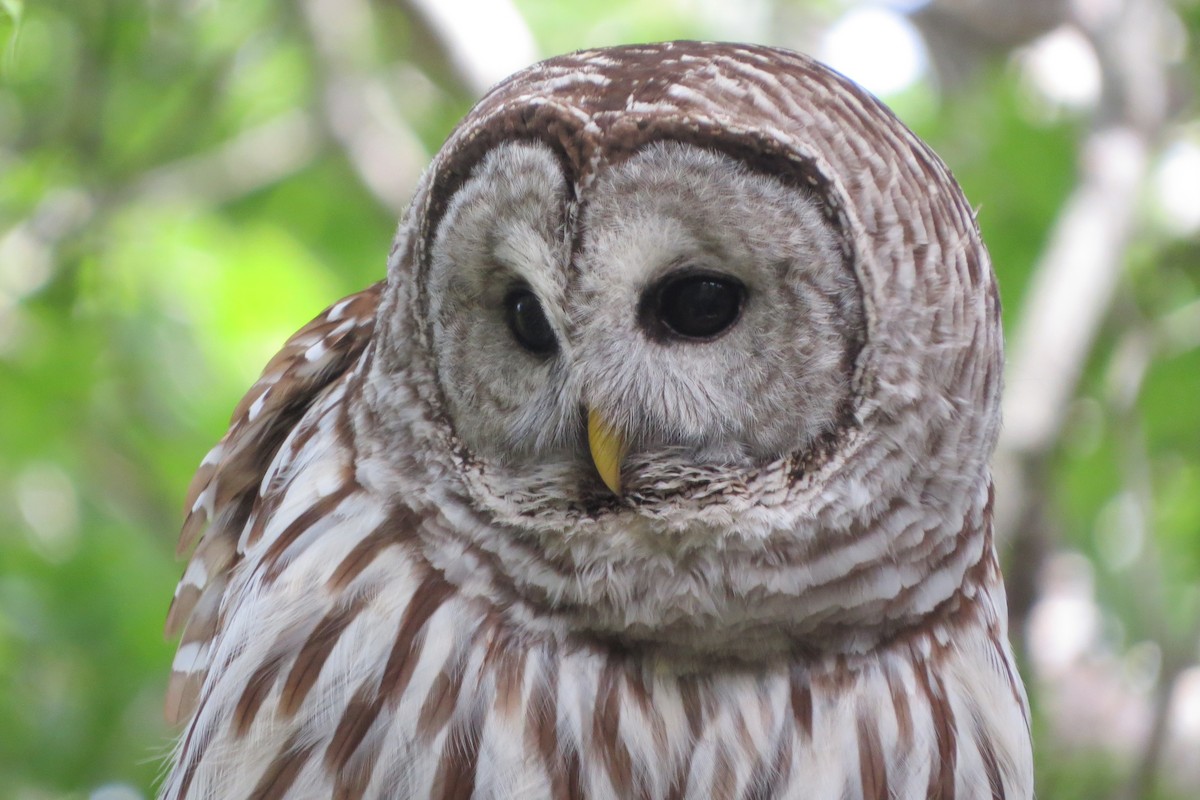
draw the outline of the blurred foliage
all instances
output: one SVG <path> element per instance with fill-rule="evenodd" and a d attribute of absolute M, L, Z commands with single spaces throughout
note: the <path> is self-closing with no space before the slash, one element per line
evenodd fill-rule
<path fill-rule="evenodd" d="M 0 798 L 84 797 L 107 785 L 121 797 L 150 796 L 172 737 L 159 711 L 173 649 L 160 630 L 179 571 L 173 544 L 190 473 L 220 433 L 239 396 L 285 337 L 331 302 L 382 277 L 396 214 L 377 197 L 347 152 L 328 93 L 346 68 L 375 78 L 400 110 L 417 146 L 431 154 L 472 100 L 423 26 L 399 3 L 347 4 L 370 13 L 368 41 L 344 64 L 332 64 L 301 4 L 261 0 L 0 0 Z M 1195 658 L 1200 549 L 1200 338 L 1193 329 L 1200 290 L 1200 252 L 1195 236 L 1164 234 L 1147 210 L 1124 274 L 1121 296 L 1091 357 L 1063 439 L 1045 467 L 1053 493 L 1051 547 L 1080 551 L 1090 560 L 1118 650 L 1146 640 Z M 1018 71 L 997 57 L 948 95 L 925 82 L 890 100 L 899 114 L 945 158 L 975 204 L 1002 284 L 1006 325 L 1018 325 L 1022 298 L 1057 212 L 1074 185 L 1085 121 L 1077 114 L 1038 112 Z M 543 54 L 615 42 L 690 37 L 729 38 L 715 3 L 517 0 Z M 1041 796 L 1055 799 L 1106 795 L 1129 767 L 1056 747 L 1054 730 L 1038 717 Z M 843 10 L 844 2 L 776 3 L 789 25 L 772 30 L 771 41 L 801 47 Z M 1152 349 L 1142 390 L 1129 400 L 1114 396 L 1111 373 L 1125 350 L 1140 344 Z M 270 164 L 277 144 L 288 153 L 276 171 L 238 173 L 238 152 Z M 1129 510 L 1132 483 L 1148 475 L 1152 507 Z M 1187 32 L 1200 32 L 1200 5 L 1184 2 L 1178 10 Z"/>

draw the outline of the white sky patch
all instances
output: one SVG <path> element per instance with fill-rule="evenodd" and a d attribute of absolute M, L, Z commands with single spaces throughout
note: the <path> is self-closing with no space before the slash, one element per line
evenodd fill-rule
<path fill-rule="evenodd" d="M 1039 675 L 1051 678 L 1066 674 L 1096 641 L 1100 631 L 1100 611 L 1094 600 L 1092 565 L 1085 557 L 1074 553 L 1058 553 L 1051 557 L 1044 569 L 1040 598 L 1030 613 L 1027 630 L 1030 654 Z"/>
<path fill-rule="evenodd" d="M 850 78 L 874 94 L 881 96 L 893 95 L 913 85 L 925 74 L 928 66 L 927 52 L 919 33 L 904 15 L 887 7 L 869 5 L 851 10 L 842 17 L 826 32 L 821 45 L 819 57 L 836 70 Z"/>
<path fill-rule="evenodd" d="M 1115 571 L 1119 571 L 1130 568 L 1143 551 L 1145 539 L 1143 516 L 1137 497 L 1132 492 L 1121 492 L 1103 506 L 1096 518 L 1095 534 L 1099 552 L 1109 568 Z"/>
<path fill-rule="evenodd" d="M 899 13 L 906 14 L 914 13 L 930 3 L 932 0 L 882 0 L 881 4 Z"/>
<path fill-rule="evenodd" d="M 1175 734 L 1192 742 L 1200 742 L 1200 666 L 1193 666 L 1183 671 L 1176 680 L 1172 699 L 1170 724 Z"/>
<path fill-rule="evenodd" d="M 1053 105 L 1080 110 L 1092 107 L 1099 101 L 1102 79 L 1099 61 L 1092 46 L 1080 31 L 1070 26 L 1062 26 L 1037 39 L 1016 57 L 1030 86 Z"/>
<path fill-rule="evenodd" d="M 76 489 L 69 475 L 59 466 L 49 463 L 40 463 L 28 467 L 21 472 L 14 483 L 17 506 L 27 525 L 27 538 L 36 551 L 54 563 L 61 563 L 73 554 L 78 544 L 79 526 L 79 510 Z"/>
<path fill-rule="evenodd" d="M 500 80 L 537 60 L 537 47 L 524 19 L 510 0 L 413 0 L 432 28 L 440 34 L 442 41 L 451 43 L 450 58 L 471 84 L 472 90 L 479 94 Z"/>
<path fill-rule="evenodd" d="M 1154 172 L 1152 180 L 1153 196 L 1155 204 L 1164 224 L 1170 232 L 1180 236 L 1187 236 L 1200 230 L 1200 144 L 1194 141 L 1180 140 L 1168 146 Z"/>
<path fill-rule="evenodd" d="M 93 790 L 88 796 L 88 800 L 144 800 L 144 796 L 134 787 L 127 784 L 114 783 L 101 786 Z"/>
<path fill-rule="evenodd" d="M 674 5 L 679 12 L 692 15 L 701 20 L 705 29 L 720 32 L 720 38 L 725 41 L 759 41 L 769 36 L 773 3 L 769 0 L 741 0 L 737 3 L 726 0 L 676 0 Z"/>

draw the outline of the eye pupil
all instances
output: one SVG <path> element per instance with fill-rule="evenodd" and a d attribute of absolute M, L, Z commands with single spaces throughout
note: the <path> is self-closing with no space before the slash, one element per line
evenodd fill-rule
<path fill-rule="evenodd" d="M 668 279 L 658 291 L 657 318 L 670 331 L 685 338 L 706 339 L 714 337 L 731 327 L 739 316 L 744 297 L 744 289 L 740 283 L 730 278 L 699 274 Z"/>
<path fill-rule="evenodd" d="M 513 290 L 506 296 L 505 303 L 507 324 L 518 343 L 526 350 L 537 355 L 546 355 L 556 350 L 557 342 L 553 331 L 536 296 L 529 289 L 519 288 Z"/>

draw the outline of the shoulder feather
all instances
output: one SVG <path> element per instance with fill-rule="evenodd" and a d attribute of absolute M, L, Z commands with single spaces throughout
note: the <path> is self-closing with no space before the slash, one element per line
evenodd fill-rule
<path fill-rule="evenodd" d="M 237 543 L 257 501 L 262 480 L 284 440 L 327 386 L 349 370 L 371 339 L 382 282 L 333 304 L 292 336 L 266 366 L 262 374 L 237 406 L 226 434 L 202 461 L 187 492 L 186 515 L 176 552 L 181 556 L 195 547 L 167 614 L 166 635 L 173 636 L 183 631 L 167 693 L 166 716 L 174 725 L 191 715 L 207 670 L 209 649 L 217 630 L 221 601 L 230 571 L 241 557 Z"/>

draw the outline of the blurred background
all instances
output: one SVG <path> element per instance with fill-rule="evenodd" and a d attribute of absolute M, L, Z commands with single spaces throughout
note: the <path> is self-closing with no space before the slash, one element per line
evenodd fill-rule
<path fill-rule="evenodd" d="M 1193 0 L 946 0 L 895 2 L 789 0 L 0 0 L 0 798 L 123 800 L 151 797 L 172 733 L 162 721 L 161 702 L 173 646 L 160 631 L 180 565 L 173 555 L 185 485 L 258 370 L 288 335 L 329 303 L 382 277 L 394 225 L 421 170 L 456 121 L 492 82 L 542 56 L 588 46 L 677 38 L 757 41 L 811 52 L 878 94 L 946 159 L 975 206 L 1001 282 L 1009 345 L 1005 434 L 996 462 L 999 536 L 1008 575 L 1012 630 L 1032 695 L 1040 798 L 1194 798 L 1200 794 L 1200 135 L 1194 92 L 1200 79 L 1200 4 Z"/>

